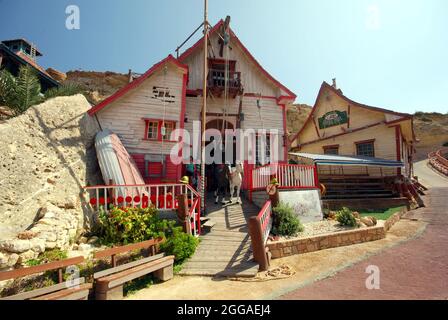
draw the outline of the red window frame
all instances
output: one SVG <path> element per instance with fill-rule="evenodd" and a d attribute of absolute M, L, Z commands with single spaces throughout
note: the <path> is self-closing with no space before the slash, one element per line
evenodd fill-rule
<path fill-rule="evenodd" d="M 372 149 L 373 155 L 370 156 L 374 157 L 376 156 L 375 147 L 375 139 L 368 139 L 370 140 L 356 141 L 355 144 L 355 149 L 356 155 L 359 155 L 358 148 L 359 145 L 369 144 L 372 145 Z"/>
<path fill-rule="evenodd" d="M 329 150 L 337 150 L 336 156 L 337 155 L 339 155 L 339 149 L 340 145 L 338 144 L 334 144 L 336 145 L 327 145 L 323 146 L 324 154 L 334 154 L 332 153 L 326 153 L 328 149 Z"/>
<path fill-rule="evenodd" d="M 163 124 L 165 123 L 166 133 L 172 134 L 170 133 L 176 129 L 176 121 L 155 119 L 144 118 L 145 124 L 145 129 L 144 136 L 143 140 L 156 141 L 166 141 L 170 142 L 172 140 L 163 138 L 161 130 Z M 151 123 L 157 123 L 157 137 L 155 138 L 150 138 L 148 137 L 149 129 L 149 124 Z M 169 129 L 172 131 L 167 130 L 167 125 L 173 126 Z"/>

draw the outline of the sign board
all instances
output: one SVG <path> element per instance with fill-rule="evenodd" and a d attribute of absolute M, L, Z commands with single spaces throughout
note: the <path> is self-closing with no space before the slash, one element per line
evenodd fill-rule
<path fill-rule="evenodd" d="M 348 121 L 347 111 L 340 111 L 336 110 L 334 111 L 330 111 L 325 114 L 320 118 L 318 118 L 319 126 L 320 129 L 322 129 L 342 124 L 349 122 Z"/>
<path fill-rule="evenodd" d="M 279 201 L 285 203 L 293 208 L 295 213 L 298 217 L 302 223 L 321 221 L 323 217 L 321 202 L 318 188 L 313 190 L 302 190 L 284 191 L 280 191 L 279 196 Z"/>

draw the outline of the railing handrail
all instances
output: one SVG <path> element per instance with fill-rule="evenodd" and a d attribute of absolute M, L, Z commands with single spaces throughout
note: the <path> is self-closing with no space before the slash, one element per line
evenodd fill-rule
<path fill-rule="evenodd" d="M 104 185 L 86 186 L 82 187 L 82 189 L 89 190 L 99 189 L 112 188 L 145 188 L 150 187 L 154 188 L 159 187 L 181 187 L 186 186 L 195 196 L 200 197 L 199 193 L 190 185 L 189 184 L 175 183 L 160 183 L 156 184 L 139 184 L 117 185 L 113 184 L 109 185 Z"/>

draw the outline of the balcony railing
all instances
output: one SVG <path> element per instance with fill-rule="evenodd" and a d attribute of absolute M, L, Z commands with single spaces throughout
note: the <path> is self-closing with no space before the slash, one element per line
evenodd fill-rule
<path fill-rule="evenodd" d="M 210 69 L 208 74 L 207 85 L 210 90 L 216 95 L 221 95 L 226 87 L 226 79 L 224 70 Z M 230 96 L 235 96 L 240 91 L 242 87 L 241 82 L 241 72 L 229 71 L 227 79 L 227 86 L 228 92 Z"/>

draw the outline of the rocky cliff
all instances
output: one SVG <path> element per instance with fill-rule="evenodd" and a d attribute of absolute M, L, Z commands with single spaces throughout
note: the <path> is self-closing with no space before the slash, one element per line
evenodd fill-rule
<path fill-rule="evenodd" d="M 22 254 L 34 249 L 41 252 L 42 248 L 62 247 L 82 229 L 86 220 L 86 211 L 81 207 L 80 196 L 83 185 L 100 183 L 93 141 L 94 136 L 98 129 L 96 121 L 85 113 L 91 107 L 83 95 L 69 97 L 58 97 L 31 108 L 23 115 L 4 121 L 0 125 L 0 241 L 0 265 L 6 261 L 5 253 Z"/>

